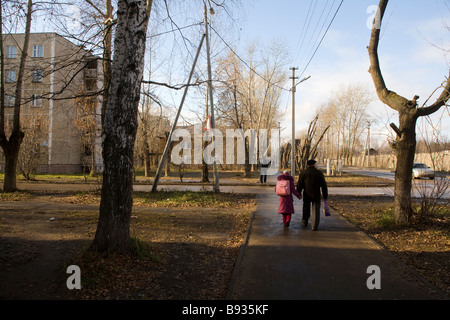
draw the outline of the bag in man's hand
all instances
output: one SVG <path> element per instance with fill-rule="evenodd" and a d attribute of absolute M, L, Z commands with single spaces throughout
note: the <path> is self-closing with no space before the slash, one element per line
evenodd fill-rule
<path fill-rule="evenodd" d="M 331 214 L 329 206 L 327 201 L 325 199 L 324 201 L 324 210 L 325 216 L 331 216 Z"/>

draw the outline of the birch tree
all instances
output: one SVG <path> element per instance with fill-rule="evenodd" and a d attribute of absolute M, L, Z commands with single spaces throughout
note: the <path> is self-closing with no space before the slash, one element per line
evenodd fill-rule
<path fill-rule="evenodd" d="M 111 252 L 128 253 L 131 247 L 130 232 L 130 222 L 133 200 L 133 158 L 138 119 L 138 110 L 140 95 L 140 86 L 143 75 L 147 28 L 153 0 L 118 0 L 117 23 L 114 44 L 114 56 L 112 66 L 112 75 L 103 129 L 103 150 L 104 168 L 99 220 L 94 240 L 92 245 L 92 249 L 99 252 Z"/>

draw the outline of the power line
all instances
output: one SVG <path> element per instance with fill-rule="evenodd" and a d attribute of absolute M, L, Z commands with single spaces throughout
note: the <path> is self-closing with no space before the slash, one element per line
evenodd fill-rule
<path fill-rule="evenodd" d="M 282 87 L 268 80 L 261 75 L 255 70 L 243 59 L 239 56 L 236 52 L 224 39 L 215 29 L 214 27 L 210 26 L 210 27 L 215 33 L 222 41 L 233 53 L 240 61 L 246 65 L 249 70 L 250 70 L 266 82 L 282 90 L 289 92 L 291 90 Z"/>
<path fill-rule="evenodd" d="M 297 45 L 298 50 L 296 50 L 297 52 L 297 54 L 294 60 L 296 60 L 303 46 L 305 39 L 306 35 L 308 32 L 312 17 L 314 13 L 314 11 L 311 13 L 311 9 L 314 1 L 317 5 L 317 2 L 312 0 L 311 0 L 307 15 L 306 16 L 303 26 L 300 33 L 302 36 L 300 37 L 298 42 Z M 314 9 L 315 11 L 315 6 Z M 306 26 L 306 31 L 305 29 Z"/>
<path fill-rule="evenodd" d="M 274 83 L 267 79 L 258 72 L 253 68 L 242 58 L 239 55 L 225 40 L 211 24 L 210 27 L 220 39 L 247 68 L 259 77 L 269 84 L 280 89 L 284 91 L 290 92 L 290 89 L 284 88 L 275 83 Z M 314 51 L 307 64 L 301 73 L 300 78 L 302 77 L 306 70 L 309 66 L 323 41 L 330 28 L 336 17 L 344 1 L 345 0 L 341 0 L 341 1 L 333 17 L 321 39 Z M 313 9 L 311 1 L 309 8 L 307 16 L 304 23 L 303 28 L 307 27 L 306 31 L 309 30 L 314 12 L 315 12 L 317 3 L 316 2 Z M 151 36 L 154 37 L 192 27 L 193 26 L 200 25 L 204 22 L 201 22 L 190 25 L 176 29 L 167 31 L 162 33 Z M 316 26 L 314 32 L 309 41 L 310 44 L 319 24 L 320 20 L 323 16 L 324 12 L 329 0 L 327 0 L 326 6 L 322 9 L 322 13 Z M 305 36 L 303 36 L 303 41 L 301 41 L 301 37 L 297 45 L 301 44 L 300 48 L 297 53 L 297 57 L 305 39 Z M 331 6 L 326 19 L 324 21 L 321 30 L 323 30 L 323 28 L 334 4 L 334 1 L 332 6 Z M 305 35 L 308 32 L 301 32 Z M 317 36 L 318 38 L 321 32 Z"/>
<path fill-rule="evenodd" d="M 318 50 L 328 32 L 338 13 L 344 1 L 345 0 L 341 0 L 341 1 L 333 17 L 326 30 L 321 39 L 314 52 L 309 60 L 307 64 L 303 70 L 300 77 L 302 77 Z"/>
<path fill-rule="evenodd" d="M 327 21 L 328 21 L 333 8 L 335 7 L 335 4 L 336 0 L 334 0 L 330 7 L 328 11 L 328 13 L 323 21 L 320 31 L 317 34 L 313 43 L 313 45 L 318 43 L 318 41 L 326 25 Z M 310 44 L 313 37 L 316 33 L 316 31 L 319 25 L 327 7 L 329 0 L 327 0 L 327 2 L 322 10 L 322 13 L 320 17 L 317 22 L 317 24 L 311 37 Z M 306 56 L 310 56 L 309 55 L 314 49 L 315 48 L 311 48 L 311 49 Z"/>
<path fill-rule="evenodd" d="M 325 4 L 322 6 L 321 10 L 316 7 L 319 1 L 315 0 L 311 0 L 307 15 L 304 21 L 303 29 L 301 30 L 299 40 L 296 49 L 296 53 L 294 61 L 296 61 L 303 49 L 305 51 L 302 55 L 305 60 L 309 57 L 314 48 L 318 42 L 324 28 L 326 24 L 329 19 L 331 12 L 335 6 L 336 0 L 334 0 L 330 7 L 329 4 L 330 0 L 326 0 Z M 329 6 L 328 13 L 325 18 L 325 12 Z M 322 25 L 319 32 L 317 32 L 321 23 Z M 316 24 L 315 25 L 314 30 L 312 27 L 312 23 Z M 316 10 L 317 12 L 318 19 L 313 16 L 316 15 Z"/>
<path fill-rule="evenodd" d="M 199 22 L 186 26 L 182 27 L 178 27 L 178 28 L 166 31 L 156 34 L 150 35 L 150 38 L 152 38 L 156 37 L 170 33 L 174 33 L 181 30 L 193 27 L 194 26 L 202 25 L 205 22 Z"/>

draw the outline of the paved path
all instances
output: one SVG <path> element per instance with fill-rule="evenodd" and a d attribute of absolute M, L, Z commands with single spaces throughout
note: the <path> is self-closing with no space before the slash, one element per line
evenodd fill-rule
<path fill-rule="evenodd" d="M 440 293 L 433 292 L 431 287 L 423 282 L 397 259 L 383 249 L 339 215 L 334 213 L 331 217 L 321 216 L 321 222 L 318 231 L 311 231 L 310 227 L 302 228 L 300 224 L 302 202 L 295 198 L 296 213 L 289 229 L 282 228 L 282 218 L 277 213 L 278 198 L 272 191 L 258 196 L 258 207 L 253 219 L 247 245 L 239 257 L 228 298 L 242 300 L 258 300 L 349 299 L 353 300 L 360 299 L 443 299 Z M 372 273 L 368 274 L 367 270 L 370 265 L 377 265 L 380 269 L 381 290 L 369 290 L 366 283 Z"/>

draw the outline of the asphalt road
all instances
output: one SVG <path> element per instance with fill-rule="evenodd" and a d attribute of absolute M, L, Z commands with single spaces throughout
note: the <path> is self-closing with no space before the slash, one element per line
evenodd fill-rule
<path fill-rule="evenodd" d="M 395 172 L 391 170 L 376 169 L 370 168 L 366 168 L 348 167 L 344 167 L 344 172 L 352 173 L 362 175 L 375 177 L 388 179 L 393 180 L 395 180 Z"/>
<path fill-rule="evenodd" d="M 450 180 L 446 177 L 436 177 L 436 179 L 432 180 L 424 178 L 420 179 L 413 179 L 413 196 L 419 198 L 432 195 L 434 197 L 440 199 L 450 199 Z M 391 170 L 378 169 L 372 168 L 344 167 L 343 171 L 349 173 L 388 179 L 391 180 L 395 180 L 395 172 Z M 393 194 L 393 188 L 390 188 L 390 190 L 385 189 L 387 194 Z"/>

